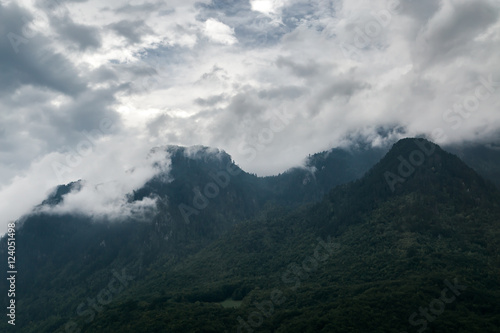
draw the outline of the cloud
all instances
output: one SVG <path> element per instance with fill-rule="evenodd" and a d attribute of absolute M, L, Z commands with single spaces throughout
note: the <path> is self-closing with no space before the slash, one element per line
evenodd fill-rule
<path fill-rule="evenodd" d="M 82 179 L 82 187 L 64 196 L 64 201 L 57 206 L 40 208 L 42 211 L 55 214 L 73 212 L 98 218 L 121 219 L 132 217 L 138 218 L 153 208 L 156 202 L 155 198 L 149 198 L 136 202 L 131 202 L 127 196 L 144 185 L 146 181 L 159 174 L 168 175 L 170 168 L 170 155 L 164 150 L 151 151 L 148 143 L 141 141 L 140 137 L 133 136 L 129 133 L 121 133 L 113 137 L 93 135 L 95 139 L 89 140 L 90 135 L 81 139 L 80 143 L 66 151 L 51 153 L 34 162 L 28 170 L 18 175 L 8 184 L 0 188 L 0 210 L 4 219 L 3 224 L 15 219 L 26 213 L 45 199 L 55 186 Z M 22 198 L 22 200 L 12 200 L 12 198 Z"/>
<path fill-rule="evenodd" d="M 130 200 L 133 191 L 142 187 L 148 180 L 161 173 L 167 180 L 170 169 L 170 155 L 164 150 L 151 150 L 146 156 L 141 149 L 129 151 L 125 154 L 117 154 L 113 151 L 105 152 L 111 155 L 113 160 L 109 157 L 97 154 L 110 148 L 104 144 L 101 152 L 97 153 L 92 159 L 99 159 L 101 163 L 107 163 L 107 169 L 103 172 L 98 170 L 86 171 L 86 176 L 82 181 L 80 187 L 63 196 L 63 201 L 56 206 L 41 206 L 38 211 L 54 214 L 61 214 L 76 213 L 99 219 L 121 220 L 129 218 L 140 219 L 153 211 L 155 207 L 157 198 L 146 197 L 139 201 Z M 130 161 L 135 159 L 138 163 L 130 165 Z"/>
<path fill-rule="evenodd" d="M 33 17 L 29 12 L 12 3 L 7 6 L 0 5 L 0 32 L 3 37 L 0 41 L 0 70 L 2 74 L 2 80 L 0 80 L 0 94 L 12 93 L 18 88 L 24 85 L 35 85 L 41 88 L 48 88 L 69 95 L 77 95 L 85 89 L 86 83 L 79 77 L 77 68 L 62 54 L 50 48 L 51 41 L 28 26 L 23 22 Z"/>
<path fill-rule="evenodd" d="M 218 43 L 230 45 L 237 43 L 237 39 L 234 35 L 234 29 L 233 29 L 221 22 L 215 19 L 210 18 L 205 22 L 204 33 L 208 38 Z"/>
<path fill-rule="evenodd" d="M 197 104 L 201 106 L 214 106 L 219 103 L 226 100 L 227 98 L 228 97 L 223 94 L 217 94 L 219 95 L 214 95 L 207 98 L 196 98 L 194 102 Z"/>
<path fill-rule="evenodd" d="M 96 27 L 92 27 L 87 25 L 75 23 L 70 17 L 66 16 L 61 19 L 54 19 L 53 25 L 56 30 L 63 39 L 77 44 L 80 50 L 83 51 L 89 48 L 100 48 L 102 43 L 101 38 L 99 31 Z"/>
<path fill-rule="evenodd" d="M 55 160 L 66 163 L 67 154 L 77 150 L 86 133 L 99 130 L 101 121 L 108 118 L 114 129 L 100 135 L 98 148 L 62 178 L 64 182 L 87 178 L 87 189 L 73 197 L 96 206 L 91 197 L 103 202 L 102 213 L 127 204 L 122 195 L 131 188 L 121 185 L 131 176 L 105 155 L 114 156 L 121 164 L 131 166 L 142 163 L 151 147 L 172 144 L 188 146 L 200 144 L 225 149 L 244 170 L 263 175 L 276 174 L 301 163 L 308 154 L 361 141 L 378 146 L 405 136 L 425 135 L 441 144 L 469 141 L 497 141 L 500 130 L 500 65 L 497 58 L 500 48 L 500 5 L 494 0 L 452 1 L 319 0 L 262 1 L 186 0 L 133 2 L 88 0 L 88 1 L 1 3 L 0 20 L 0 194 L 1 202 L 12 202 L 12 198 L 23 198 L 0 208 L 1 215 L 12 220 L 42 201 L 47 192 L 59 183 L 50 163 Z M 137 154 L 125 153 L 132 148 Z"/>
<path fill-rule="evenodd" d="M 140 20 L 131 21 L 127 20 L 123 20 L 116 23 L 114 23 L 108 26 L 119 35 L 124 37 L 131 43 L 138 43 L 142 41 L 143 36 L 151 33 L 152 32 L 151 28 L 146 25 L 144 21 Z"/>
<path fill-rule="evenodd" d="M 294 74 L 300 77 L 308 77 L 317 75 L 321 69 L 319 65 L 313 60 L 309 60 L 308 64 L 299 64 L 295 62 L 289 58 L 281 57 L 280 55 L 276 61 L 276 65 L 280 68 L 287 68 L 291 70 Z"/>
<path fill-rule="evenodd" d="M 281 0 L 251 0 L 250 2 L 252 10 L 260 12 L 264 14 L 269 15 L 277 14 L 279 11 L 283 6 L 285 1 Z"/>
<path fill-rule="evenodd" d="M 477 1 L 473 2 L 467 1 L 443 1 L 442 5 L 438 13 L 431 18 L 418 37 L 416 45 L 423 63 L 422 65 L 436 65 L 440 63 L 457 57 L 474 49 L 480 45 L 482 41 L 477 41 L 476 38 L 498 20 L 499 12 L 497 8 L 489 1 Z"/>
<path fill-rule="evenodd" d="M 133 14 L 147 12 L 157 11 L 163 7 L 163 4 L 159 2 L 153 3 L 155 2 L 143 2 L 145 3 L 137 4 L 131 4 L 129 3 L 116 9 L 115 12 L 118 13 L 122 13 Z"/>

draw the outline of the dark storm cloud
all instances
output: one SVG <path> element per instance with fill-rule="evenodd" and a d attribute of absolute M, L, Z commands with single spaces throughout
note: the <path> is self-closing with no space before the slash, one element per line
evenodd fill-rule
<path fill-rule="evenodd" d="M 110 28 L 114 31 L 119 35 L 125 37 L 128 41 L 128 42 L 132 44 L 141 42 L 143 36 L 152 32 L 151 28 L 145 24 L 144 20 L 137 20 L 133 21 L 127 20 L 123 20 L 116 23 L 114 23 L 108 26 Z"/>
<path fill-rule="evenodd" d="M 0 5 L 0 35 L 5 37 L 0 39 L 0 71 L 2 75 L 0 82 L 0 94 L 11 92 L 23 85 L 28 84 L 50 89 L 74 96 L 85 90 L 86 86 L 85 82 L 79 78 L 76 68 L 61 54 L 55 52 L 48 47 L 50 40 L 32 31 L 28 31 L 25 21 L 30 22 L 33 16 L 13 3 L 7 6 Z"/>
<path fill-rule="evenodd" d="M 100 122 L 105 118 L 115 125 L 115 129 L 120 127 L 120 117 L 111 107 L 116 101 L 114 95 L 117 90 L 115 89 L 103 89 L 88 91 L 66 105 L 56 112 L 52 112 L 49 119 L 50 123 L 60 131 L 66 137 L 70 137 L 74 132 L 88 131 L 99 128 Z"/>
<path fill-rule="evenodd" d="M 101 45 L 101 38 L 99 30 L 95 27 L 76 23 L 68 16 L 66 16 L 61 19 L 56 18 L 52 20 L 52 24 L 55 29 L 60 36 L 66 41 L 77 44 L 80 50 L 85 50 L 88 48 L 99 48 Z"/>
<path fill-rule="evenodd" d="M 75 98 L 69 99 L 57 107 L 50 103 L 53 95 L 44 95 L 35 91 L 24 92 L 22 101 L 16 100 L 15 96 L 0 100 L 3 105 L 17 104 L 16 109 L 23 111 L 18 114 L 0 114 L 0 123 L 7 125 L 6 139 L 12 145 L 2 145 L 3 149 L 21 155 L 28 152 L 18 147 L 30 143 L 30 150 L 39 150 L 46 153 L 60 149 L 64 146 L 74 146 L 85 137 L 81 136 L 84 131 L 91 132 L 100 128 L 102 120 L 113 125 L 106 135 L 121 129 L 121 117 L 110 107 L 116 102 L 113 96 L 114 92 L 107 89 L 86 91 Z M 22 138 L 26 135 L 20 130 L 22 128 L 30 133 L 29 138 Z"/>
<path fill-rule="evenodd" d="M 99 129 L 103 119 L 114 125 L 113 129 L 117 131 L 121 129 L 121 120 L 119 114 L 112 109 L 116 103 L 115 94 L 124 87 L 119 85 L 116 72 L 112 66 L 102 66 L 90 71 L 82 72 L 65 56 L 55 51 L 54 44 L 61 41 L 49 39 L 38 30 L 36 13 L 31 13 L 16 5 L 12 4 L 8 6 L 0 5 L 0 53 L 0 122 L 4 133 L 0 139 L 1 159 L 0 169 L 4 170 L 6 163 L 16 170 L 25 170 L 33 161 L 34 156 L 43 156 L 67 147 L 73 147 L 84 138 L 81 132 Z M 66 34 L 62 45 L 69 40 L 84 48 L 96 45 L 92 28 L 77 25 L 67 16 L 55 16 L 50 19 L 51 27 L 56 32 Z M 108 85 L 108 88 L 92 89 L 87 85 L 95 82 Z"/>
<path fill-rule="evenodd" d="M 93 71 L 89 72 L 88 77 L 90 81 L 94 82 L 98 82 L 102 83 L 107 82 L 117 82 L 118 80 L 118 76 L 116 71 L 111 65 L 107 64 L 99 67 Z"/>

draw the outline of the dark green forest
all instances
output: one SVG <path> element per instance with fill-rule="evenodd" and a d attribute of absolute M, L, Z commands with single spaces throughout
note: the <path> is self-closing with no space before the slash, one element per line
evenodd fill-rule
<path fill-rule="evenodd" d="M 1 332 L 408 332 L 499 332 L 500 326 L 500 193 L 497 187 L 498 175 L 489 165 L 497 164 L 491 152 L 473 150 L 463 153 L 483 167 L 472 169 L 458 157 L 423 139 L 402 139 L 389 149 L 333 150 L 309 156 L 303 168 L 295 168 L 274 177 L 258 177 L 241 170 L 227 154 L 203 148 L 191 157 L 180 147 L 166 147 L 173 161 L 170 175 L 158 175 L 128 197 L 132 201 L 148 197 L 158 198 L 156 210 L 146 221 L 126 220 L 120 222 L 98 221 L 83 215 L 52 215 L 34 212 L 17 222 L 18 293 L 16 326 L 14 330 L 3 320 L 0 325 Z M 216 183 L 220 192 L 203 205 L 195 205 L 196 188 L 202 189 L 209 183 Z M 56 205 L 64 200 L 64 195 L 81 186 L 77 182 L 59 187 L 42 205 Z M 5 236 L 1 241 L 0 257 L 6 262 L 7 249 Z M 0 283 L 2 290 L 8 289 L 5 280 Z"/>

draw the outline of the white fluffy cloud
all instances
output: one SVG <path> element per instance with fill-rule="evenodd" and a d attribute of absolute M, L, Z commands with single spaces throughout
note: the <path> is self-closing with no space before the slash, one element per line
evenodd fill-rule
<path fill-rule="evenodd" d="M 156 143 L 129 132 L 116 134 L 112 136 L 106 136 L 102 132 L 96 131 L 90 134 L 82 134 L 79 142 L 73 147 L 67 146 L 61 151 L 48 154 L 33 163 L 29 170 L 16 176 L 10 184 L 4 186 L 0 192 L 0 209 L 6 222 L 16 219 L 43 201 L 57 184 L 65 184 L 82 179 L 81 188 L 65 195 L 64 200 L 61 204 L 54 207 L 43 207 L 43 211 L 49 211 L 53 213 L 63 213 L 74 212 L 102 218 L 118 219 L 127 217 L 140 215 L 155 205 L 155 198 L 149 198 L 136 202 L 129 202 L 128 197 L 134 190 L 140 188 L 151 178 L 161 173 L 167 176 L 170 168 L 170 159 L 168 153 L 162 150 L 151 151 L 151 147 Z"/>
<path fill-rule="evenodd" d="M 221 22 L 215 19 L 210 18 L 205 23 L 204 32 L 207 37 L 216 42 L 223 44 L 231 45 L 237 43 L 237 39 L 234 35 L 234 29 L 233 29 Z"/>
<path fill-rule="evenodd" d="M 279 10 L 283 7 L 285 1 L 281 0 L 251 0 L 250 2 L 252 10 L 260 12 L 267 15 L 273 15 L 277 14 Z"/>
<path fill-rule="evenodd" d="M 80 163 L 92 163 L 94 167 L 85 167 L 80 174 L 84 176 L 81 187 L 65 195 L 62 203 L 53 207 L 43 206 L 42 211 L 54 213 L 78 213 L 95 217 L 113 219 L 122 219 L 128 217 L 139 218 L 155 207 L 156 198 L 145 198 L 139 201 L 130 201 L 128 197 L 135 190 L 141 187 L 150 179 L 159 173 L 168 175 L 170 164 L 169 156 L 165 151 L 157 150 L 146 153 L 143 146 L 139 145 L 132 141 L 125 139 L 120 144 L 130 144 L 132 148 L 124 150 L 113 144 L 102 142 L 99 151 L 95 151 L 95 155 Z M 137 163 L 130 164 L 132 160 Z"/>

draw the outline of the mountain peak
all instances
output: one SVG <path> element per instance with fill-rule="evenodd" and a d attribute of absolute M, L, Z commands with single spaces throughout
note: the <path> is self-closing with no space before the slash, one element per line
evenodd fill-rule
<path fill-rule="evenodd" d="M 415 192 L 444 196 L 452 195 L 456 198 L 460 197 L 464 203 L 474 204 L 481 198 L 495 192 L 495 187 L 490 182 L 486 181 L 456 156 L 443 150 L 433 142 L 419 138 L 404 138 L 394 144 L 390 150 L 360 181 L 359 193 L 367 192 L 363 196 L 368 192 L 376 193 L 378 197 L 387 197 L 393 195 L 402 195 Z"/>

